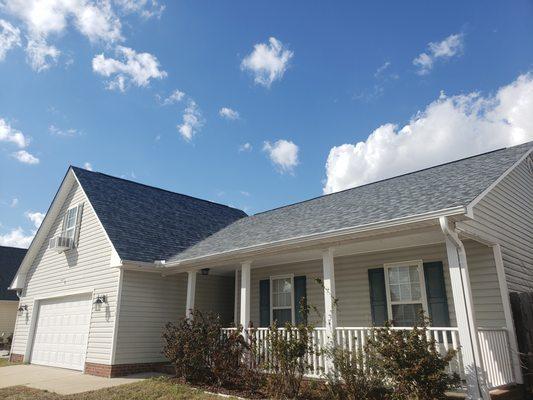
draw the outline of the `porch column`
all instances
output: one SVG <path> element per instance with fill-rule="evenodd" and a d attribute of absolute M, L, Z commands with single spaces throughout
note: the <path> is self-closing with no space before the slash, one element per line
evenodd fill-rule
<path fill-rule="evenodd" d="M 251 261 L 246 261 L 241 264 L 241 279 L 240 302 L 240 324 L 244 330 L 246 336 L 250 321 L 250 303 L 251 281 Z"/>
<path fill-rule="evenodd" d="M 467 398 L 474 400 L 482 399 L 486 400 L 490 399 L 489 392 L 487 388 L 482 368 L 482 362 L 476 326 L 474 321 L 475 317 L 465 248 L 458 236 L 449 226 L 447 218 L 441 216 L 440 221 L 441 227 L 445 235 L 446 246 L 449 270 L 459 337 L 467 386 Z"/>
<path fill-rule="evenodd" d="M 333 340 L 336 327 L 337 327 L 337 307 L 335 303 L 336 299 L 334 269 L 334 264 L 333 249 L 329 248 L 323 251 L 322 255 L 323 261 L 323 280 L 324 290 L 325 320 L 327 336 L 329 341 Z"/>
<path fill-rule="evenodd" d="M 190 318 L 192 315 L 192 311 L 194 310 L 195 304 L 196 276 L 196 271 L 188 271 L 187 291 L 186 304 L 186 317 Z"/>
<path fill-rule="evenodd" d="M 510 302 L 510 300 L 501 250 L 500 244 L 494 244 L 492 247 L 493 251 L 502 302 L 506 324 L 513 367 L 514 376 L 516 383 L 521 384 L 523 383 L 523 378 L 517 340 Z"/>

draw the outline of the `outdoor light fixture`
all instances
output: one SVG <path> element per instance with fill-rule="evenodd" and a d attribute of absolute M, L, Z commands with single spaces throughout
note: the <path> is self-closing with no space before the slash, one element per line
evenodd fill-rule
<path fill-rule="evenodd" d="M 28 309 L 27 305 L 22 305 L 18 308 L 18 312 L 21 313 L 28 310 Z"/>
<path fill-rule="evenodd" d="M 105 295 L 98 295 L 96 299 L 94 303 L 94 304 L 98 306 L 102 304 L 103 303 L 107 303 L 107 296 Z"/>
<path fill-rule="evenodd" d="M 208 268 L 203 268 L 205 269 L 201 269 L 201 275 L 206 276 L 209 274 L 210 269 Z"/>

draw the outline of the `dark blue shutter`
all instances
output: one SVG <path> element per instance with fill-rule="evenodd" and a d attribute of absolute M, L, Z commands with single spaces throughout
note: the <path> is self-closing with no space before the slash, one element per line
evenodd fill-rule
<path fill-rule="evenodd" d="M 384 269 L 382 268 L 368 270 L 369 283 L 372 321 L 374 326 L 383 326 L 388 319 L 387 302 L 386 295 Z"/>
<path fill-rule="evenodd" d="M 260 327 L 269 327 L 270 323 L 270 279 L 266 279 L 259 282 L 260 290 Z"/>
<path fill-rule="evenodd" d="M 449 313 L 447 300 L 442 262 L 434 262 L 424 263 L 424 276 L 425 282 L 429 316 L 430 317 L 432 326 L 439 327 L 449 327 L 450 325 Z"/>
<path fill-rule="evenodd" d="M 302 304 L 306 309 L 307 305 L 306 282 L 306 276 L 298 276 L 294 278 L 294 294 L 295 316 L 295 320 L 296 324 L 307 324 L 306 315 L 302 311 Z"/>

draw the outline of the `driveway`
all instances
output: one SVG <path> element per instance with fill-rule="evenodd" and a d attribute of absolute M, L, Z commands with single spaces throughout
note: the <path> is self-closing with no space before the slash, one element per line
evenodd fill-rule
<path fill-rule="evenodd" d="M 150 377 L 162 375 L 155 373 L 147 373 L 139 374 L 118 378 L 104 378 L 84 374 L 78 371 L 34 365 L 15 365 L 0 368 L 0 388 L 21 385 L 65 395 L 86 392 L 136 382 Z"/>

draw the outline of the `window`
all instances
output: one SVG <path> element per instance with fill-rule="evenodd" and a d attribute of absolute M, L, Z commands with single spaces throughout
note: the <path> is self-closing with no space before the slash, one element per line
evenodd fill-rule
<path fill-rule="evenodd" d="M 67 237 L 74 240 L 75 239 L 75 235 L 77 223 L 79 205 L 68 209 L 65 215 L 63 222 L 63 229 L 62 236 Z"/>
<path fill-rule="evenodd" d="M 388 310 L 389 319 L 393 320 L 396 326 L 406 327 L 415 325 L 419 320 L 420 313 L 423 309 L 427 313 L 426 295 L 425 290 L 422 261 L 412 261 L 385 265 L 385 279 L 387 292 Z"/>
<path fill-rule="evenodd" d="M 271 280 L 271 321 L 275 321 L 279 327 L 284 326 L 287 322 L 291 323 L 294 321 L 293 292 L 293 276 L 285 276 L 283 277 L 272 277 Z"/>

